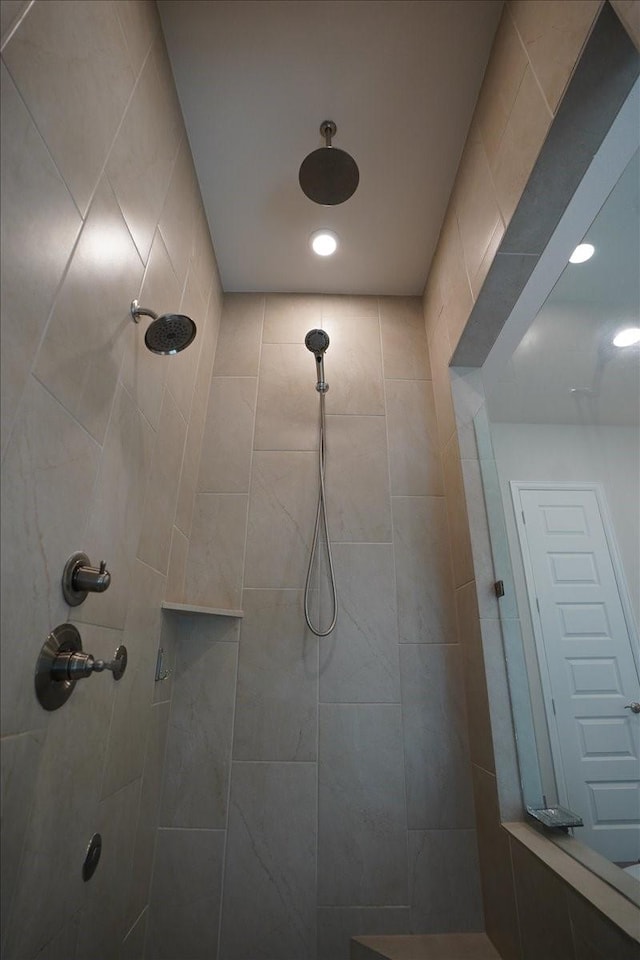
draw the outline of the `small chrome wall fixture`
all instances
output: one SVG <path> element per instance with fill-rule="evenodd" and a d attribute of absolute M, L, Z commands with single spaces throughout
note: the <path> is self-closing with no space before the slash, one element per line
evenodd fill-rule
<path fill-rule="evenodd" d="M 197 330 L 195 322 L 189 316 L 177 314 L 166 314 L 159 316 L 152 310 L 139 306 L 138 301 L 133 299 L 130 306 L 130 313 L 135 323 L 139 323 L 139 318 L 146 315 L 154 320 L 148 327 L 145 334 L 145 344 L 152 353 L 160 355 L 175 355 L 189 346 L 196 336 Z"/>
<path fill-rule="evenodd" d="M 65 565 L 62 578 L 62 589 L 65 600 L 71 606 L 76 606 L 84 602 L 89 592 L 101 593 L 107 590 L 111 581 L 111 576 L 106 567 L 106 561 L 101 561 L 99 568 L 93 567 L 89 558 L 84 552 L 76 552 L 70 556 Z"/>
<path fill-rule="evenodd" d="M 82 643 L 80 635 L 76 627 L 68 622 L 56 627 L 49 635 L 40 652 L 36 666 L 35 677 L 35 689 L 37 698 L 43 708 L 50 711 L 58 709 L 69 699 L 77 681 L 106 670 L 112 672 L 114 680 L 119 681 L 126 670 L 127 662 L 127 650 L 125 646 L 119 646 L 115 652 L 114 659 L 110 661 L 96 660 L 92 655 L 82 652 Z"/>

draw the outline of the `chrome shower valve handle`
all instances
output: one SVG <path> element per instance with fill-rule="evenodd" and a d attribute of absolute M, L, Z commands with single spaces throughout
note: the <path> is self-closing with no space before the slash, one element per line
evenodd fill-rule
<path fill-rule="evenodd" d="M 50 633 L 40 652 L 35 671 L 35 690 L 38 701 L 44 709 L 51 711 L 57 709 L 65 703 L 71 695 L 78 680 L 88 678 L 94 673 L 100 673 L 106 670 L 111 672 L 115 681 L 120 680 L 126 671 L 128 657 L 126 647 L 121 645 L 116 650 L 113 660 L 96 659 L 90 654 L 83 652 L 80 634 L 75 626 L 67 622 L 59 625 Z"/>

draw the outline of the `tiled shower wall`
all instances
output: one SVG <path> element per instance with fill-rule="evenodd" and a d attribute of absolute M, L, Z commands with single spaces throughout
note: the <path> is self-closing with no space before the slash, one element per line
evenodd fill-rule
<path fill-rule="evenodd" d="M 482 930 L 473 806 L 445 504 L 426 342 L 420 300 L 403 298 L 227 295 L 209 397 L 192 536 L 181 598 L 195 603 L 245 610 L 243 621 L 195 616 L 178 645 L 147 953 L 149 960 L 212 958 L 223 960 L 347 958 L 349 936 L 359 933 Z M 319 397 L 315 389 L 315 360 L 303 344 L 307 330 L 322 326 L 332 339 L 327 354 L 327 505 L 339 600 L 338 623 L 333 635 L 319 641 L 304 627 L 303 592 L 316 508 Z M 313 606 L 325 623 L 330 616 L 324 570 L 320 570 Z"/>
<path fill-rule="evenodd" d="M 2 4 L 2 896 L 3 957 L 7 960 L 92 960 L 140 957 L 144 938 L 170 687 L 153 682 L 172 536 L 175 560 L 189 535 L 199 453 L 221 305 L 217 270 L 153 2 L 47 2 Z M 37 655 L 51 628 L 70 619 L 80 628 L 85 651 L 109 659 L 119 644 L 128 646 L 129 667 L 119 684 L 107 673 L 82 681 L 62 710 L 47 714 L 36 701 L 32 682 Z M 146 320 L 136 327 L 127 312 L 134 297 L 159 312 L 182 310 L 196 319 L 199 335 L 187 352 L 171 359 L 152 356 L 142 345 Z M 108 591 L 71 610 L 63 600 L 59 581 L 68 555 L 84 549 L 94 563 L 105 559 L 113 579 Z M 81 870 L 88 840 L 96 830 L 103 834 L 103 856 L 93 880 L 83 884 Z"/>
<path fill-rule="evenodd" d="M 477 522 L 485 513 L 477 450 L 471 420 L 475 413 L 473 378 L 454 372 L 454 388 L 465 415 L 457 421 L 451 394 L 449 363 L 492 266 L 502 258 L 523 263 L 541 252 L 520 244 L 498 252 L 580 56 L 603 5 L 599 0 L 510 0 L 505 5 L 425 289 L 423 304 L 432 371 L 439 448 L 442 454 L 461 647 L 464 653 L 467 707 L 471 722 L 469 730 L 486 930 L 505 960 L 561 956 L 566 960 L 633 956 L 637 949 L 588 903 L 500 827 L 500 819 L 521 819 L 513 746 L 498 607 L 492 587 L 494 578 L 486 522 Z M 640 46 L 640 3 L 616 1 L 611 5 L 636 44 Z M 572 131 L 575 145 L 583 144 L 582 117 Z M 466 508 L 474 500 L 474 528 L 470 532 Z M 562 162 L 572 163 L 571 147 Z"/>

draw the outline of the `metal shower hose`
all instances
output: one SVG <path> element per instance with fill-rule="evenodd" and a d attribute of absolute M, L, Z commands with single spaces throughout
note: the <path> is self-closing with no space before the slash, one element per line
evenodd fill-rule
<path fill-rule="evenodd" d="M 318 461 L 319 473 L 319 492 L 313 539 L 306 579 L 304 595 L 304 612 L 307 625 L 314 635 L 318 637 L 327 637 L 335 628 L 337 617 L 337 599 L 333 563 L 327 521 L 325 497 L 325 396 L 324 392 L 320 392 L 319 457 Z M 313 566 L 318 544 L 321 522 L 324 529 L 326 543 L 331 589 L 333 613 L 330 625 L 327 629 L 323 631 L 315 627 L 311 620 L 309 605 L 310 586 Z"/>

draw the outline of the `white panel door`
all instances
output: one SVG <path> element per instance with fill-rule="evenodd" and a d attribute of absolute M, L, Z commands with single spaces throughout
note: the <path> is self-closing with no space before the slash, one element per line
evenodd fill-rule
<path fill-rule="evenodd" d="M 576 829 L 576 837 L 613 861 L 628 861 L 640 858 L 640 715 L 624 707 L 640 700 L 636 633 L 628 609 L 612 531 L 604 512 L 604 499 L 596 484 L 572 485 L 511 482 L 542 676 L 560 800 L 584 819 L 585 827 Z"/>

